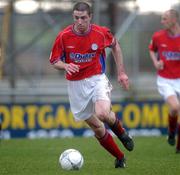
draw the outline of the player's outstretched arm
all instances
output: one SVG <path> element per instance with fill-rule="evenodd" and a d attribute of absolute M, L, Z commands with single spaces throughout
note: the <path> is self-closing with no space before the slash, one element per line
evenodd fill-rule
<path fill-rule="evenodd" d="M 117 40 L 115 38 L 115 43 L 112 48 L 112 53 L 116 64 L 118 77 L 118 82 L 122 85 L 125 90 L 128 90 L 129 88 L 129 80 L 127 74 L 125 72 L 123 62 L 123 57 L 121 48 Z"/>

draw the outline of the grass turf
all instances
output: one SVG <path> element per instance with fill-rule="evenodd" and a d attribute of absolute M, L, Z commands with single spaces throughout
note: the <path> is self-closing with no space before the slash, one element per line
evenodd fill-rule
<path fill-rule="evenodd" d="M 166 137 L 134 137 L 135 144 L 135 148 L 133 152 L 129 152 L 125 150 L 120 142 L 116 138 L 116 141 L 121 148 L 125 153 L 127 161 L 127 167 L 124 169 L 114 169 L 114 158 L 111 156 L 103 149 L 100 146 L 94 138 L 77 138 L 69 138 L 61 139 L 63 138 L 55 139 L 39 139 L 33 140 L 25 139 L 21 139 L 1 140 L 0 145 L 0 174 L 3 175 L 70 175 L 78 175 L 76 174 L 85 175 L 97 175 L 101 174 L 106 175 L 114 175 L 118 174 L 125 175 L 179 175 L 180 171 L 180 154 L 175 154 L 175 147 L 169 146 L 166 141 Z M 74 148 L 80 150 L 84 157 L 85 162 L 81 170 L 77 171 L 66 171 L 61 169 L 58 163 L 58 159 L 61 152 L 69 148 Z"/>

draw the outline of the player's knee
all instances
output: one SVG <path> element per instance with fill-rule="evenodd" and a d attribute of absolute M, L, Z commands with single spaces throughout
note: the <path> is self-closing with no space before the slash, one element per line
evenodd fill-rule
<path fill-rule="evenodd" d="M 176 104 L 172 106 L 171 107 L 171 114 L 174 115 L 178 115 L 178 114 L 180 111 L 180 104 Z"/>
<path fill-rule="evenodd" d="M 102 110 L 104 109 L 100 110 L 97 112 L 96 111 L 96 116 L 102 121 L 104 122 L 104 120 L 105 122 L 108 117 L 110 113 L 110 111 L 108 110 Z"/>
<path fill-rule="evenodd" d="M 104 136 L 105 132 L 105 128 L 103 124 L 99 125 L 96 125 L 98 126 L 94 128 L 94 132 L 96 137 L 98 138 L 102 138 Z"/>

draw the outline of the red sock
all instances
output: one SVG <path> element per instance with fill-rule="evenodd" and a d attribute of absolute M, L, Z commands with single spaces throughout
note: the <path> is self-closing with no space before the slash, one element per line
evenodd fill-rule
<path fill-rule="evenodd" d="M 116 117 L 115 124 L 114 122 L 113 126 L 109 126 L 114 133 L 115 133 L 117 137 L 120 137 L 121 135 L 125 130 L 122 126 L 122 125 L 119 119 Z"/>
<path fill-rule="evenodd" d="M 180 150 L 180 125 L 179 123 L 178 128 L 177 140 L 177 144 L 176 149 Z"/>
<path fill-rule="evenodd" d="M 114 141 L 111 135 L 111 134 L 106 131 L 105 135 L 103 136 L 105 137 L 99 138 L 101 139 L 97 138 L 100 144 L 110 153 L 115 157 L 120 160 L 121 159 L 124 157 L 123 151 L 122 153 L 121 151 L 118 147 L 116 143 Z"/>
<path fill-rule="evenodd" d="M 168 116 L 169 128 L 168 128 L 170 133 L 171 133 L 175 134 L 177 126 L 177 115 L 173 116 L 172 116 L 169 114 Z"/>

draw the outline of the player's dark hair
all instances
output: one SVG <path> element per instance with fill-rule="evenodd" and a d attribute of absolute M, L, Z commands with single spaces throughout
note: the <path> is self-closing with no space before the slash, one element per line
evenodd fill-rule
<path fill-rule="evenodd" d="M 87 11 L 88 15 L 92 14 L 92 10 L 89 4 L 85 2 L 78 2 L 74 5 L 73 10 L 74 11 Z"/>

